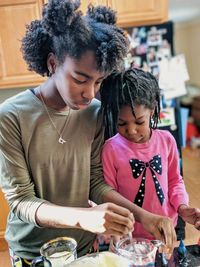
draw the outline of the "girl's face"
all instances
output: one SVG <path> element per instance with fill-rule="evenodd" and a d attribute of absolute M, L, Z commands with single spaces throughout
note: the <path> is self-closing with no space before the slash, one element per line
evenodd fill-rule
<path fill-rule="evenodd" d="M 153 114 L 153 110 L 149 109 L 142 105 L 137 105 L 134 107 L 135 117 L 133 115 L 131 107 L 126 105 L 127 106 L 122 106 L 120 109 L 118 120 L 118 132 L 124 137 L 130 141 L 136 143 L 143 143 L 149 140 L 151 135 L 150 123 L 150 119 Z"/>
<path fill-rule="evenodd" d="M 87 107 L 95 96 L 98 91 L 100 87 L 101 83 L 105 77 L 105 73 L 98 71 L 94 54 L 92 51 L 88 51 L 83 55 L 82 55 L 80 59 L 75 59 L 67 56 L 63 64 L 56 67 L 56 70 L 53 76 L 57 90 L 62 100 L 64 106 L 67 106 L 74 110 L 83 109 Z"/>

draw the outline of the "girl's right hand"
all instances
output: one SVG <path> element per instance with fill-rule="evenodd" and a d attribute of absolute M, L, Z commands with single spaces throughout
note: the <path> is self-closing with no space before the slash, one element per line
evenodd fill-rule
<path fill-rule="evenodd" d="M 101 234 L 115 235 L 122 236 L 128 234 L 128 232 L 133 231 L 134 219 L 133 214 L 127 209 L 112 203 L 105 203 L 100 205 L 99 205 L 86 209 L 84 209 L 80 212 L 79 217 L 80 221 L 79 222 L 79 226 L 83 229 L 94 233 Z"/>

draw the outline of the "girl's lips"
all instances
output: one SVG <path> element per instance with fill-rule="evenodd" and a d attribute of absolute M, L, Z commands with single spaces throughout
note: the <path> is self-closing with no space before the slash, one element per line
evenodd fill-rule
<path fill-rule="evenodd" d="M 79 104 L 76 106 L 80 109 L 84 109 L 87 108 L 89 104 Z"/>
<path fill-rule="evenodd" d="M 91 102 L 91 100 L 87 100 L 89 101 L 85 101 L 80 104 L 82 105 L 89 105 Z"/>

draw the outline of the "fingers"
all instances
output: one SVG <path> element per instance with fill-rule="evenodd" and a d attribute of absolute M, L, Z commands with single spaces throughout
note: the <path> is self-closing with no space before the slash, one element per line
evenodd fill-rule
<path fill-rule="evenodd" d="M 161 233 L 162 232 L 158 230 L 160 229 L 156 229 L 153 234 L 156 240 L 160 240 L 165 244 L 166 243 L 165 238 L 165 236 Z"/>
<path fill-rule="evenodd" d="M 118 224 L 123 226 L 127 228 L 128 231 L 132 231 L 133 229 L 133 220 L 128 217 L 127 217 L 114 213 L 111 211 L 112 212 L 107 212 L 105 216 L 105 220 L 111 223 L 112 222 L 118 223 Z"/>
<path fill-rule="evenodd" d="M 129 231 L 127 227 L 122 225 L 118 223 L 112 222 L 113 223 L 107 222 L 104 226 L 106 230 L 105 230 L 104 234 L 119 236 L 120 237 L 128 234 Z"/>
<path fill-rule="evenodd" d="M 114 212 L 119 215 L 126 217 L 127 217 L 134 222 L 134 217 L 132 213 L 127 209 L 123 207 L 117 205 L 113 203 L 106 203 L 106 204 L 108 208 L 108 210 L 110 210 Z"/>
<path fill-rule="evenodd" d="M 165 238 L 165 242 L 168 247 L 172 247 L 174 242 L 176 241 L 176 235 L 175 230 L 173 226 L 174 225 L 170 225 L 164 229 L 163 230 Z"/>
<path fill-rule="evenodd" d="M 124 235 L 128 234 L 128 232 L 133 231 L 133 225 L 134 221 L 133 216 L 130 212 L 123 208 L 122 210 L 120 209 L 116 209 L 116 207 L 108 207 L 112 209 L 110 210 L 105 215 L 105 223 L 104 225 L 106 229 L 106 233 L 111 234 L 116 234 L 122 236 L 120 235 Z"/>
<path fill-rule="evenodd" d="M 196 219 L 195 223 L 194 224 L 195 228 L 200 231 L 200 218 L 199 215 Z"/>
<path fill-rule="evenodd" d="M 163 242 L 164 240 L 164 242 L 168 248 L 169 249 L 169 253 L 172 253 L 174 246 L 174 244 L 176 240 L 176 234 L 173 225 L 172 220 L 166 217 L 164 218 L 163 218 L 158 228 L 159 228 L 159 230 L 161 237 L 160 237 Z"/>
<path fill-rule="evenodd" d="M 169 250 L 169 253 L 172 253 L 173 251 L 175 242 L 177 239 L 175 231 L 173 227 L 171 227 L 171 229 L 165 232 L 165 243 Z"/>
<path fill-rule="evenodd" d="M 127 209 L 112 203 L 107 203 L 102 205 L 106 205 L 106 207 L 109 212 L 106 213 L 105 218 L 107 220 L 111 222 L 112 221 L 116 222 L 127 227 L 130 230 L 128 231 L 133 231 L 133 225 L 135 221 L 134 218 L 133 214 Z"/>
<path fill-rule="evenodd" d="M 166 243 L 166 247 L 167 246 L 169 250 L 169 254 L 172 254 L 175 244 L 175 242 L 177 239 L 176 234 L 174 228 L 172 228 L 169 235 L 167 234 L 165 234 Z"/>
<path fill-rule="evenodd" d="M 196 223 L 198 224 L 195 224 L 195 228 L 199 231 L 200 231 L 200 223 Z"/>
<path fill-rule="evenodd" d="M 94 207 L 98 205 L 94 202 L 90 200 L 88 200 L 88 203 L 89 207 Z"/>
<path fill-rule="evenodd" d="M 200 230 L 200 209 L 196 208 L 195 211 L 196 215 L 196 219 L 194 225 L 197 230 Z"/>
<path fill-rule="evenodd" d="M 133 215 L 129 210 L 119 206 L 112 203 L 103 203 L 105 204 L 98 205 L 91 208 L 93 220 L 97 221 L 96 222 L 96 231 L 93 232 L 100 233 L 116 235 L 120 236 L 128 234 L 128 232 L 133 231 L 134 219 Z M 86 223 L 90 225 L 92 224 L 90 223 Z M 91 230 L 91 225 L 90 228 Z"/>

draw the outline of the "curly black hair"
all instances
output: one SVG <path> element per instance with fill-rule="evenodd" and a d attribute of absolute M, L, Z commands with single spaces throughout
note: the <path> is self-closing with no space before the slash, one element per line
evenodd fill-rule
<path fill-rule="evenodd" d="M 49 76 L 49 72 L 47 66 L 47 56 L 52 52 L 56 56 L 59 63 L 63 64 L 66 55 L 73 57 L 71 58 L 79 59 L 88 50 L 95 52 L 97 64 L 99 71 L 103 71 L 109 73 L 122 67 L 123 67 L 123 60 L 126 55 L 128 47 L 127 39 L 123 30 L 116 26 L 116 13 L 108 7 L 102 6 L 95 7 L 89 4 L 87 14 L 83 16 L 82 12 L 77 10 L 80 5 L 80 0 L 49 0 L 48 4 L 44 5 L 42 19 L 33 21 L 30 24 L 26 26 L 26 33 L 22 41 L 21 50 L 24 58 L 28 65 L 28 68 L 43 76 Z"/>
<path fill-rule="evenodd" d="M 105 124 L 105 139 L 109 138 L 117 133 L 117 124 L 119 112 L 121 107 L 125 105 L 131 106 L 133 114 L 135 117 L 134 108 L 135 105 L 143 105 L 147 108 L 154 110 L 154 114 L 150 123 L 150 127 L 154 129 L 156 128 L 160 118 L 160 89 L 156 78 L 151 73 L 143 71 L 142 69 L 138 69 L 129 69 L 120 73 L 118 72 L 113 73 L 110 75 L 102 82 L 100 90 L 101 100 L 101 107 L 103 112 Z"/>

